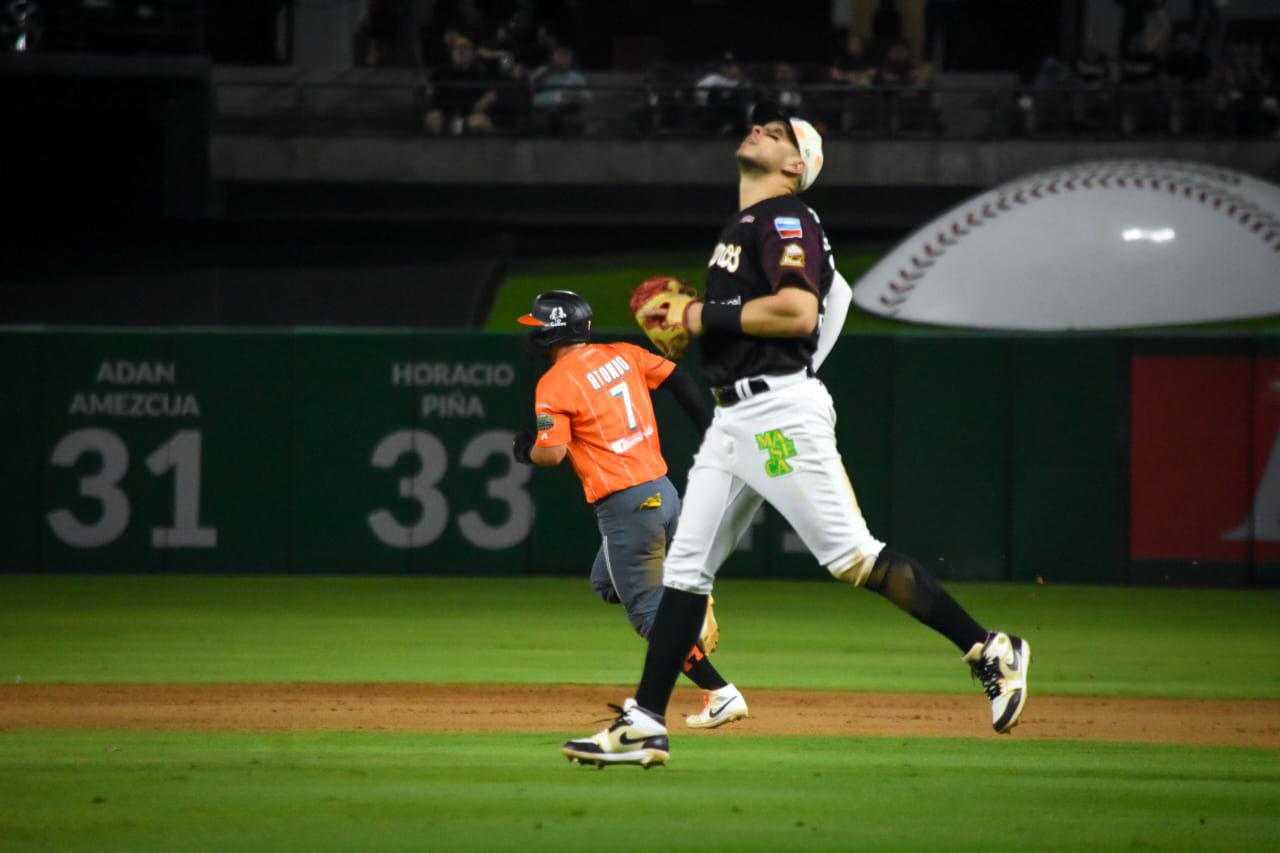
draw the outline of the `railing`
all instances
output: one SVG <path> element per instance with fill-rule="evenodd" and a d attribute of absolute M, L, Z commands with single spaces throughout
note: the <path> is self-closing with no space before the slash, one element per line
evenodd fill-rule
<path fill-rule="evenodd" d="M 1223 89 L 1150 86 L 1097 88 L 951 87 L 914 88 L 813 85 L 778 90 L 765 87 L 723 90 L 632 83 L 543 90 L 508 81 L 434 88 L 427 73 L 409 69 L 354 69 L 327 75 L 284 69 L 272 76 L 219 73 L 216 79 L 219 129 L 230 132 L 455 135 L 554 136 L 608 139 L 733 137 L 746 131 L 751 106 L 760 99 L 779 96 L 820 127 L 828 138 L 927 138 L 972 139 L 1081 137 L 1099 139 L 1148 138 L 1267 138 L 1280 130 L 1280 91 L 1242 92 Z M 483 122 L 467 122 L 468 109 L 452 110 L 447 103 L 466 103 L 488 91 L 496 94 Z M 546 103 L 539 92 L 555 92 L 559 102 Z M 439 109 L 440 121 L 427 117 Z"/>

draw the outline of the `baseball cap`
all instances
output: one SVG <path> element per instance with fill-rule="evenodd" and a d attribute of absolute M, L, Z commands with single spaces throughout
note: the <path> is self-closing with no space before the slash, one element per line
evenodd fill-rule
<path fill-rule="evenodd" d="M 807 121 L 792 115 L 790 111 L 774 101 L 763 101 L 756 104 L 752 111 L 751 121 L 753 125 L 763 125 L 773 121 L 781 121 L 788 125 L 790 138 L 799 151 L 804 162 L 804 169 L 800 181 L 800 192 L 808 189 L 816 180 L 823 166 L 822 138 L 814 126 Z"/>

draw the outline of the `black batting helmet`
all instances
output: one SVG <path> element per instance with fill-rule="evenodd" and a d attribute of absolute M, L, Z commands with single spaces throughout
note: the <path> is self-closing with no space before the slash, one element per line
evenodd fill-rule
<path fill-rule="evenodd" d="M 593 314 L 590 304 L 581 296 L 570 291 L 557 290 L 541 293 L 535 298 L 532 311 L 518 319 L 519 323 L 537 329 L 530 336 L 535 344 L 542 349 L 572 343 L 585 342 L 589 340 Z"/>

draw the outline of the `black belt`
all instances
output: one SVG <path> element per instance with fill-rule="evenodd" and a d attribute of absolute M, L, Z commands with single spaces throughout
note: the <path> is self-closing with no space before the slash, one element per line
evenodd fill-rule
<path fill-rule="evenodd" d="M 724 407 L 735 405 L 742 399 L 733 384 L 711 388 L 711 392 L 717 405 Z M 757 378 L 748 380 L 748 386 L 753 396 L 766 392 L 771 388 L 765 379 Z"/>
<path fill-rule="evenodd" d="M 736 388 L 737 382 L 731 384 L 712 388 L 710 390 L 717 405 L 724 407 L 735 405 L 743 399 Z M 747 381 L 747 386 L 750 391 L 750 397 L 769 391 L 771 387 L 765 378 L 753 378 Z M 815 377 L 816 373 L 810 364 L 805 366 L 805 374 L 810 378 Z M 790 373 L 779 373 L 774 375 L 784 376 L 790 375 Z"/>

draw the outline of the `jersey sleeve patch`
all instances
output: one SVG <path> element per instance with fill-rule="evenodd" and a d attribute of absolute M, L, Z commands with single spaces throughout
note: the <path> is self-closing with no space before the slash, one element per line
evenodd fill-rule
<path fill-rule="evenodd" d="M 548 431 L 554 428 L 555 423 L 552 414 L 545 413 L 537 413 L 536 418 L 536 427 L 538 432 Z"/>
<path fill-rule="evenodd" d="M 801 221 L 798 217 L 775 217 L 774 224 L 776 230 L 779 236 L 783 239 L 799 239 L 803 237 L 803 233 Z"/>
<path fill-rule="evenodd" d="M 796 268 L 803 270 L 806 264 L 806 258 L 804 248 L 799 244 L 789 244 L 784 247 L 782 255 L 779 262 L 780 266 Z"/>

